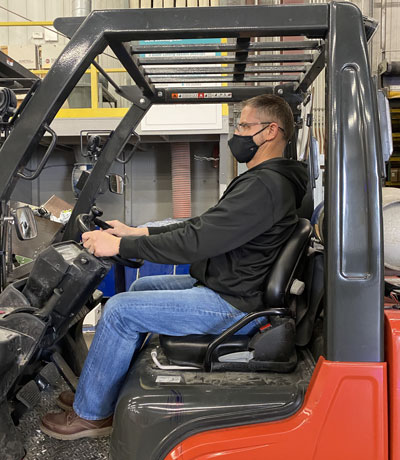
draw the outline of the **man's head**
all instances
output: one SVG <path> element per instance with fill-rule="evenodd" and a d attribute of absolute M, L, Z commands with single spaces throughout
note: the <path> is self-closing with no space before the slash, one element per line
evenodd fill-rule
<path fill-rule="evenodd" d="M 293 135 L 294 129 L 294 124 L 293 115 L 290 107 L 284 99 L 274 95 L 265 94 L 257 96 L 246 101 L 244 101 L 240 119 L 236 126 L 235 135 L 229 142 L 232 152 L 239 162 L 246 162 L 248 167 L 250 168 L 270 158 L 282 156 L 286 145 Z"/>

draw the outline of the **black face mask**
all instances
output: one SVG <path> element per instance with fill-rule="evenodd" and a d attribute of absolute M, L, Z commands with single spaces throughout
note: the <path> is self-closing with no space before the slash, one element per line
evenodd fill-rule
<path fill-rule="evenodd" d="M 261 132 L 269 126 L 266 126 L 252 136 L 242 136 L 234 134 L 232 138 L 228 142 L 231 151 L 236 160 L 240 163 L 245 163 L 249 162 L 253 158 L 260 146 L 262 146 L 267 140 L 262 143 L 263 144 L 258 145 L 253 141 L 253 137 Z"/>

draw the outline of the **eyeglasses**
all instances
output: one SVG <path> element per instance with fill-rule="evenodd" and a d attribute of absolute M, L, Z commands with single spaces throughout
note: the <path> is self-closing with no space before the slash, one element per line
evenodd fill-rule
<path fill-rule="evenodd" d="M 268 125 L 266 126 L 276 122 L 253 122 L 251 123 L 235 123 L 234 127 L 237 132 L 242 133 L 246 131 L 253 126 L 260 125 Z M 284 129 L 278 126 L 279 129 L 283 132 L 284 132 Z"/>

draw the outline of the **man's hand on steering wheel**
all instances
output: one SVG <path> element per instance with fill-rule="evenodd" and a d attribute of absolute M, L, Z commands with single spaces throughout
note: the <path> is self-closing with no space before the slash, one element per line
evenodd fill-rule
<path fill-rule="evenodd" d="M 98 257 L 110 257 L 114 262 L 124 266 L 136 269 L 143 265 L 143 259 L 137 259 L 133 260 L 124 258 L 118 255 L 119 253 L 120 243 L 121 237 L 111 234 L 105 230 L 116 230 L 111 228 L 110 224 L 103 221 L 99 218 L 103 213 L 99 208 L 93 206 L 88 214 L 79 214 L 76 218 L 77 226 L 82 233 L 82 242 L 84 247 L 91 253 Z M 103 230 L 91 230 L 95 225 L 99 226 Z M 145 229 L 141 229 L 141 231 L 145 230 L 147 233 L 141 233 L 136 236 L 140 236 L 144 234 L 148 234 L 147 228 Z M 119 223 L 119 221 L 109 221 Z"/>
<path fill-rule="evenodd" d="M 92 254 L 98 257 L 111 257 L 119 254 L 119 251 L 121 238 L 115 236 L 110 234 L 106 231 L 94 230 L 95 231 L 86 232 L 82 234 L 82 238 L 83 246 Z"/>

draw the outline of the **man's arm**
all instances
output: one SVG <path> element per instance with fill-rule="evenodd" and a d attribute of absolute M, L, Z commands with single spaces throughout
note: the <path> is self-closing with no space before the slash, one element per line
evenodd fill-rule
<path fill-rule="evenodd" d="M 117 220 L 110 221 L 105 222 L 113 227 L 104 231 L 118 237 L 133 236 L 147 236 L 157 234 L 164 233 L 175 230 L 179 228 L 183 228 L 188 221 L 184 221 L 168 225 L 157 227 L 131 227 Z"/>
<path fill-rule="evenodd" d="M 155 235 L 168 232 L 173 231 L 177 229 L 182 228 L 190 221 L 187 220 L 185 221 L 179 222 L 159 227 L 148 227 L 149 236 L 150 235 Z"/>
<path fill-rule="evenodd" d="M 274 203 L 269 189 L 259 180 L 244 181 L 215 206 L 211 208 L 199 217 L 186 221 L 184 226 L 165 233 L 154 234 L 147 237 L 128 236 L 121 239 L 120 248 L 121 256 L 129 258 L 141 258 L 158 263 L 190 263 L 228 252 L 244 244 L 265 231 L 275 223 Z"/>
<path fill-rule="evenodd" d="M 120 252 L 120 246 L 121 238 L 128 236 L 134 238 L 149 236 L 153 230 L 157 234 L 167 233 L 184 227 L 188 221 L 181 222 L 167 226 L 159 227 L 142 227 L 140 228 L 130 227 L 116 220 L 106 222 L 113 227 L 105 230 L 97 230 L 83 233 L 82 238 L 83 246 L 91 253 L 100 257 L 108 257 L 116 255 Z M 199 218 L 192 219 L 189 221 L 194 221 Z"/>
<path fill-rule="evenodd" d="M 127 225 L 117 220 L 105 221 L 113 228 L 109 228 L 104 231 L 110 234 L 118 237 L 133 236 L 149 236 L 149 231 L 147 227 L 142 227 L 140 228 L 127 226 Z"/>

